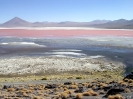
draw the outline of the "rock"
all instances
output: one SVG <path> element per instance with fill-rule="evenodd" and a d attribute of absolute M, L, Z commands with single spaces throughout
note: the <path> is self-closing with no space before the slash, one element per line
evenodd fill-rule
<path fill-rule="evenodd" d="M 50 89 L 57 88 L 57 85 L 55 84 L 49 84 L 44 87 Z"/>
<path fill-rule="evenodd" d="M 74 91 L 76 93 L 83 93 L 84 92 L 84 88 L 83 87 L 78 87 L 80 88 Z"/>
<path fill-rule="evenodd" d="M 125 77 L 124 77 L 123 81 L 125 79 L 133 79 L 133 72 L 130 73 L 132 74 L 129 74 Z"/>
<path fill-rule="evenodd" d="M 111 89 L 112 86 L 106 86 L 108 87 L 104 87 L 103 90 L 106 91 L 110 89 Z"/>
<path fill-rule="evenodd" d="M 117 88 L 119 89 L 113 88 L 109 90 L 104 97 L 106 97 L 110 95 L 114 95 L 119 94 L 125 91 L 124 90 L 123 88 Z"/>
<path fill-rule="evenodd" d="M 65 82 L 64 85 L 71 85 L 73 83 L 71 82 Z"/>
<path fill-rule="evenodd" d="M 4 84 L 3 89 L 11 88 L 11 86 L 5 85 Z"/>

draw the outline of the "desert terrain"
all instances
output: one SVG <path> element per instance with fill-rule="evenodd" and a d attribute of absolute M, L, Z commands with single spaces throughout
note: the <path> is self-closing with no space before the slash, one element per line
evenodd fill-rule
<path fill-rule="evenodd" d="M 128 78 L 124 80 L 124 77 L 132 71 L 133 59 L 132 54 L 133 56 L 133 30 L 123 29 L 104 29 L 92 28 L 62 27 L 54 28 L 56 27 L 34 28 L 30 28 L 19 27 L 15 28 L 0 28 L 0 76 L 0 86 L 1 84 L 0 91 L 1 89 L 0 98 L 14 99 L 13 98 L 20 99 L 18 98 L 29 99 L 66 99 L 102 99 L 115 99 L 114 97 L 121 99 L 127 98 L 128 99 L 132 99 L 132 91 L 133 93 L 132 84 L 132 79 Z M 109 92 L 113 89 L 113 93 Z M 114 87 L 117 86 L 117 88 Z"/>

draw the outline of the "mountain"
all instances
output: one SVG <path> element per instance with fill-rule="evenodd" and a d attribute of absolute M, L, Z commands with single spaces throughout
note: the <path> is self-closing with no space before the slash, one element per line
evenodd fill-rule
<path fill-rule="evenodd" d="M 129 20 L 121 19 L 112 21 L 108 20 L 96 20 L 89 22 L 74 22 L 70 21 L 58 22 L 36 22 L 32 23 L 24 20 L 18 17 L 16 17 L 0 25 L 0 27 L 88 27 L 101 28 L 116 29 L 133 29 L 133 20 Z"/>
<path fill-rule="evenodd" d="M 116 29 L 133 29 L 133 20 L 132 20 L 118 19 L 120 20 L 116 20 L 105 23 L 101 24 L 93 24 L 89 26 L 91 27 L 99 28 L 103 28 Z"/>
<path fill-rule="evenodd" d="M 88 25 L 94 24 L 94 22 L 73 22 L 69 21 L 65 21 L 63 22 L 35 22 L 31 25 L 34 27 L 40 27 L 38 26 L 47 27 L 88 27 Z M 106 23 L 102 21 L 97 22 L 99 21 L 95 22 L 97 24 Z"/>
<path fill-rule="evenodd" d="M 0 27 L 88 27 L 89 25 L 96 24 L 100 24 L 108 22 L 109 21 L 103 20 L 95 20 L 91 22 L 73 22 L 69 21 L 59 22 L 46 22 L 48 21 L 44 22 L 36 22 L 32 23 L 24 20 L 18 17 L 16 17 L 0 25 Z"/>
<path fill-rule="evenodd" d="M 96 20 L 89 22 L 92 24 L 101 24 L 106 23 L 111 21 L 109 20 Z"/>
<path fill-rule="evenodd" d="M 16 17 L 0 25 L 3 27 L 26 27 L 31 25 L 31 23 L 19 18 L 20 17 Z"/>

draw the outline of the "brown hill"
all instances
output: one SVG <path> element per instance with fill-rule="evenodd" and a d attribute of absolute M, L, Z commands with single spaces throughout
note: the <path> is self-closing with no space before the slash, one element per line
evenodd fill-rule
<path fill-rule="evenodd" d="M 31 23 L 17 17 L 16 17 L 0 25 L 3 27 L 24 27 L 31 26 Z"/>

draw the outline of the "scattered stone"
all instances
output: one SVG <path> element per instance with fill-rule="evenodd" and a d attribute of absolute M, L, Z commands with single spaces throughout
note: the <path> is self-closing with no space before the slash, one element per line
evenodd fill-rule
<path fill-rule="evenodd" d="M 57 88 L 57 85 L 55 84 L 48 84 L 44 87 L 50 89 Z"/>
<path fill-rule="evenodd" d="M 7 89 L 12 87 L 11 86 L 5 85 L 4 84 L 3 89 Z"/>
<path fill-rule="evenodd" d="M 5 99 L 6 96 L 6 98 L 17 97 L 25 99 L 33 99 L 36 97 L 40 99 L 44 99 L 42 98 L 49 99 L 102 99 L 103 96 L 103 99 L 132 99 L 133 87 L 131 87 L 133 84 L 128 81 L 129 82 L 119 81 L 112 81 L 108 82 L 102 81 L 84 82 L 85 83 L 73 82 L 69 81 L 62 84 L 46 84 L 44 87 L 44 84 L 32 84 L 24 85 L 12 85 L 14 86 L 8 85 L 4 85 L 2 89 L 0 89 L 1 95 L 0 93 L 0 98 Z M 122 86 L 120 85 L 124 83 L 127 86 Z M 125 95 L 128 94 L 129 96 Z"/>
<path fill-rule="evenodd" d="M 84 91 L 85 90 L 81 87 L 73 92 L 78 93 L 83 93 Z"/>

